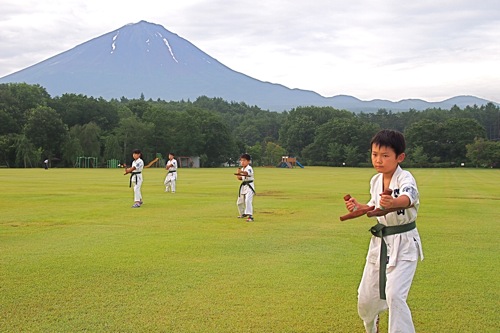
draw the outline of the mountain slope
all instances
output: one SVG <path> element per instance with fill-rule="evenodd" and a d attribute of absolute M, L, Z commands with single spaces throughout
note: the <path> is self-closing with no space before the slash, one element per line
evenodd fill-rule
<path fill-rule="evenodd" d="M 406 100 L 395 102 L 379 100 L 363 101 L 350 96 L 337 96 L 326 98 L 312 91 L 288 88 L 283 85 L 260 81 L 241 73 L 232 70 L 199 49 L 188 41 L 169 31 L 160 25 L 141 21 L 135 24 L 130 24 L 81 44 L 69 50 L 15 73 L 0 78 L 0 83 L 15 82 L 37 83 L 46 88 L 49 93 L 55 96 L 67 93 L 75 93 L 108 99 L 125 97 L 130 98 L 138 98 L 142 93 L 147 98 L 169 100 L 193 100 L 200 96 L 220 97 L 228 101 L 244 102 L 250 105 L 256 105 L 262 108 L 277 111 L 289 110 L 298 106 L 328 106 L 355 111 L 371 112 L 383 108 L 393 111 L 434 107 L 444 107 L 439 103 L 431 103 L 419 100 Z M 474 104 L 486 104 L 487 101 L 475 98 L 471 104 L 468 99 L 460 101 L 462 106 Z M 443 101 L 447 106 L 453 100 Z"/>

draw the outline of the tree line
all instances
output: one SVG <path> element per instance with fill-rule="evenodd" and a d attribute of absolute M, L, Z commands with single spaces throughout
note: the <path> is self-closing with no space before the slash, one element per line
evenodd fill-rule
<path fill-rule="evenodd" d="M 193 101 L 146 100 L 142 94 L 137 100 L 124 98 L 108 100 L 70 93 L 52 98 L 42 86 L 22 83 L 0 84 L 0 166 L 15 167 L 39 167 L 44 159 L 49 159 L 52 165 L 71 168 L 81 156 L 96 157 L 100 166 L 106 166 L 106 160 L 129 161 L 132 149 L 141 148 L 146 161 L 151 160 L 160 152 L 164 157 L 170 151 L 179 156 L 199 156 L 202 167 L 213 167 L 236 163 L 241 152 L 252 154 L 254 165 L 277 165 L 283 155 L 295 156 L 302 164 L 333 166 L 370 166 L 369 145 L 371 137 L 382 128 L 396 129 L 404 133 L 407 139 L 407 155 L 406 166 L 423 167 L 449 167 L 463 164 L 484 167 L 500 167 L 500 108 L 492 103 L 482 106 L 469 106 L 463 109 L 455 106 L 448 110 L 431 108 L 423 111 L 412 110 L 395 113 L 382 109 L 375 113 L 355 113 L 330 107 L 303 106 L 281 113 L 263 110 L 256 106 L 202 96 Z"/>

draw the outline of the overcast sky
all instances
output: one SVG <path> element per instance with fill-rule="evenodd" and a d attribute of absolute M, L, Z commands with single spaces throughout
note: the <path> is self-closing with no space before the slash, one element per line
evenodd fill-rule
<path fill-rule="evenodd" d="M 144 20 L 158 24 L 186 39 L 206 53 L 232 69 L 263 81 L 282 84 L 290 88 L 312 90 L 326 97 L 342 94 L 351 95 L 364 100 L 387 99 L 394 101 L 410 98 L 420 98 L 429 101 L 438 101 L 459 95 L 472 95 L 500 103 L 500 0 L 424 0 L 412 1 L 390 0 L 165 0 L 36 0 L 0 0 L 0 77 L 28 67 L 80 44 L 126 25 Z"/>

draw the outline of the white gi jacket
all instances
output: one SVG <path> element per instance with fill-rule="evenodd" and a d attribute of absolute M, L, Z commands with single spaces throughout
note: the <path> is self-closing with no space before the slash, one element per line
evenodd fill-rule
<path fill-rule="evenodd" d="M 239 170 L 244 171 L 248 173 L 248 176 L 242 176 L 242 182 L 249 182 L 248 184 L 244 185 L 241 186 L 240 191 L 240 195 L 249 193 L 250 192 L 255 192 L 254 177 L 254 175 L 253 168 L 249 165 Z"/>
<path fill-rule="evenodd" d="M 402 195 L 406 195 L 410 200 L 410 205 L 414 206 L 403 210 L 389 213 L 385 216 L 377 217 L 378 222 L 387 226 L 393 226 L 411 223 L 416 220 L 419 206 L 419 195 L 417 186 L 414 178 L 411 173 L 398 166 L 391 180 L 389 188 L 393 190 L 392 196 L 396 198 Z M 407 232 L 399 234 L 385 236 L 384 239 L 387 246 L 387 253 L 389 258 L 388 267 L 396 265 L 397 261 L 405 260 L 412 261 L 418 260 L 419 255 L 423 261 L 423 252 L 420 237 L 417 228 Z M 383 191 L 383 173 L 378 173 L 371 178 L 370 185 L 371 200 L 367 204 L 374 207 L 379 208 L 380 195 Z M 372 263 L 379 263 L 380 259 L 381 238 L 372 236 L 369 247 L 367 260 Z"/>
<path fill-rule="evenodd" d="M 142 184 L 143 179 L 142 172 L 144 167 L 144 163 L 142 159 L 141 158 L 137 158 L 139 159 L 133 161 L 131 166 L 137 168 L 132 172 L 131 177 L 132 182 L 133 182 L 139 185 Z"/>
<path fill-rule="evenodd" d="M 177 169 L 178 165 L 176 160 L 174 159 L 167 161 L 167 166 L 171 165 L 169 169 L 167 169 L 168 171 L 166 178 L 166 182 L 168 180 L 176 180 L 177 178 Z"/>

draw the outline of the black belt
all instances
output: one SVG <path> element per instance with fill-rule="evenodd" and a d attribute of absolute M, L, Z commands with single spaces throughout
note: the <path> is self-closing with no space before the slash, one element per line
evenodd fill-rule
<path fill-rule="evenodd" d="M 177 171 L 175 170 L 171 171 L 168 171 L 168 173 L 173 173 Z"/>
<path fill-rule="evenodd" d="M 136 176 L 135 181 L 136 185 L 137 183 L 137 174 L 141 174 L 141 172 L 132 172 L 130 177 L 129 186 L 130 188 L 132 183 L 132 177 L 135 175 Z"/>
<path fill-rule="evenodd" d="M 241 194 L 241 189 L 244 185 L 248 185 L 254 181 L 252 180 L 248 181 L 243 181 L 240 185 L 239 189 L 239 193 L 238 196 L 242 195 Z M 253 193 L 256 194 L 255 191 L 252 186 L 249 186 Z"/>
<path fill-rule="evenodd" d="M 378 223 L 369 230 L 373 236 L 381 238 L 380 260 L 379 277 L 379 287 L 380 299 L 386 299 L 385 289 L 386 285 L 386 268 L 388 259 L 387 256 L 387 246 L 383 238 L 385 236 L 403 233 L 411 230 L 416 228 L 416 223 L 414 220 L 413 222 L 406 224 L 394 226 L 385 226 L 384 224 Z"/>

